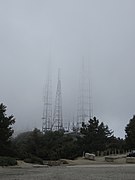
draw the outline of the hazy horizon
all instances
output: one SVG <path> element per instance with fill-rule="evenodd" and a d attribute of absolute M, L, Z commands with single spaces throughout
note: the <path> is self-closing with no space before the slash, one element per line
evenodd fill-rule
<path fill-rule="evenodd" d="M 135 13 L 134 9 L 135 5 L 135 0 L 101 0 L 83 0 L 56 0 L 39 0 L 8 1 L 0 0 L 0 20 L 1 24 L 0 33 L 0 73 L 1 77 L 0 81 L 1 87 L 0 102 L 5 104 L 8 110 L 7 115 L 13 114 L 16 117 L 15 130 L 19 131 L 25 129 L 31 129 L 36 127 L 41 129 L 42 125 L 43 101 L 43 88 L 46 80 L 47 72 L 48 60 L 52 60 L 52 80 L 53 102 L 54 104 L 56 89 L 58 68 L 61 69 L 62 96 L 63 104 L 63 118 L 65 122 L 72 121 L 74 116 L 76 115 L 78 87 L 82 58 L 86 61 L 87 70 L 91 83 L 93 114 L 98 119 L 108 125 L 110 129 L 114 130 L 114 134 L 121 137 L 125 137 L 125 127 L 135 113 L 135 103 L 134 99 L 135 95 L 134 71 L 135 61 L 135 20 L 134 22 Z"/>

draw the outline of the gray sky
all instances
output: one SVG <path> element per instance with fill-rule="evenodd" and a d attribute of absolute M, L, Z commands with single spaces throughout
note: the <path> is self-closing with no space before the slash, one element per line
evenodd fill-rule
<path fill-rule="evenodd" d="M 61 68 L 62 89 L 63 103 L 63 113 L 65 121 L 72 118 L 75 113 L 76 105 L 78 81 L 82 57 L 85 59 L 89 72 L 89 76 L 92 86 L 92 96 L 94 115 L 114 130 L 116 136 L 124 137 L 125 134 L 124 129 L 129 120 L 135 113 L 135 85 L 134 81 L 135 73 L 134 69 L 135 63 L 135 0 L 47 0 L 0 0 L 0 86 L 0 101 L 8 106 L 8 114 L 13 114 L 16 118 L 16 123 L 15 127 L 17 130 L 28 129 L 35 127 L 41 128 L 42 124 L 43 98 L 43 87 L 45 83 L 48 59 L 51 57 L 52 65 L 53 97 L 55 97 L 57 78 L 57 69 Z"/>

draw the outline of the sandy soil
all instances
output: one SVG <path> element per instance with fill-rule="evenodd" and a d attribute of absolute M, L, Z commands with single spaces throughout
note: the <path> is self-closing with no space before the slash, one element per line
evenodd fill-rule
<path fill-rule="evenodd" d="M 112 162 L 107 162 L 105 161 L 105 157 L 97 157 L 96 156 L 95 161 L 85 159 L 81 157 L 80 157 L 75 160 L 71 161 L 72 160 L 68 160 L 66 161 L 70 164 L 68 165 L 85 165 L 98 164 L 96 165 L 101 164 L 125 164 L 126 162 L 126 158 L 122 155 L 117 157 L 120 157 L 119 158 L 114 160 L 114 162 L 110 163 Z M 114 157 L 116 158 L 117 156 Z"/>
<path fill-rule="evenodd" d="M 79 158 L 73 161 L 69 160 L 67 160 L 69 164 L 64 165 L 60 166 L 51 166 L 53 167 L 45 166 L 33 166 L 32 164 L 28 164 L 21 161 L 18 162 L 18 166 L 8 167 L 0 167 L 0 180 L 83 180 L 81 179 L 88 180 L 134 180 L 135 178 L 135 164 L 126 164 L 123 159 L 123 161 L 119 160 L 119 162 L 111 163 L 106 163 L 103 157 L 99 157 L 94 161 L 86 160 L 82 158 Z"/>

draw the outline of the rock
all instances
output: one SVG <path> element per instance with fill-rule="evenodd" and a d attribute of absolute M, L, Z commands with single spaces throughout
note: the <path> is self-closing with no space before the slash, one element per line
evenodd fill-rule
<path fill-rule="evenodd" d="M 65 159 L 60 159 L 60 163 L 63 164 L 68 164 L 68 161 Z"/>
<path fill-rule="evenodd" d="M 126 163 L 135 163 L 135 157 L 126 157 Z"/>
<path fill-rule="evenodd" d="M 105 161 L 108 162 L 116 162 L 117 160 L 121 160 L 126 158 L 126 155 L 118 155 L 116 156 L 105 156 Z"/>
<path fill-rule="evenodd" d="M 61 162 L 59 161 L 48 161 L 47 165 L 50 166 L 60 166 L 61 164 Z"/>
<path fill-rule="evenodd" d="M 90 160 L 95 160 L 95 154 L 85 153 L 85 154 L 84 158 Z"/>

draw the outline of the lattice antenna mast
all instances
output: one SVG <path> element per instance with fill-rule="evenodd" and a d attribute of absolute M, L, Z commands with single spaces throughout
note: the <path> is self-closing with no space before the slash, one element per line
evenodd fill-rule
<path fill-rule="evenodd" d="M 93 116 L 93 112 L 92 99 L 91 88 L 91 84 L 89 79 L 89 87 L 88 92 L 89 90 L 88 94 L 89 92 L 88 96 L 89 95 L 88 99 L 89 111 L 89 118 L 90 120 Z"/>
<path fill-rule="evenodd" d="M 79 95 L 78 100 L 77 117 L 77 128 L 79 129 L 81 126 L 83 122 L 88 122 L 88 121 L 91 117 L 91 104 L 90 100 L 91 102 L 90 91 L 90 82 L 88 77 L 87 72 L 85 68 L 84 60 L 83 59 L 82 65 L 81 76 L 79 84 Z"/>
<path fill-rule="evenodd" d="M 43 119 L 42 124 L 42 132 L 45 133 L 46 133 L 46 132 L 51 130 L 52 122 L 52 88 L 51 73 L 51 62 L 50 60 L 48 67 L 48 73 L 46 82 L 44 90 L 44 101 L 43 114 L 42 121 Z"/>
<path fill-rule="evenodd" d="M 53 119 L 52 129 L 56 131 L 62 130 L 63 128 L 63 124 L 62 109 L 62 99 L 61 86 L 60 71 L 60 70 L 59 68 L 58 75 L 58 80 L 56 93 L 55 104 L 54 110 Z"/>
<path fill-rule="evenodd" d="M 82 122 L 85 122 L 84 109 L 84 59 L 82 62 L 81 76 L 79 80 L 80 80 L 79 83 L 79 95 L 78 100 L 77 115 L 77 128 L 78 130 L 80 126 L 81 127 Z"/>

